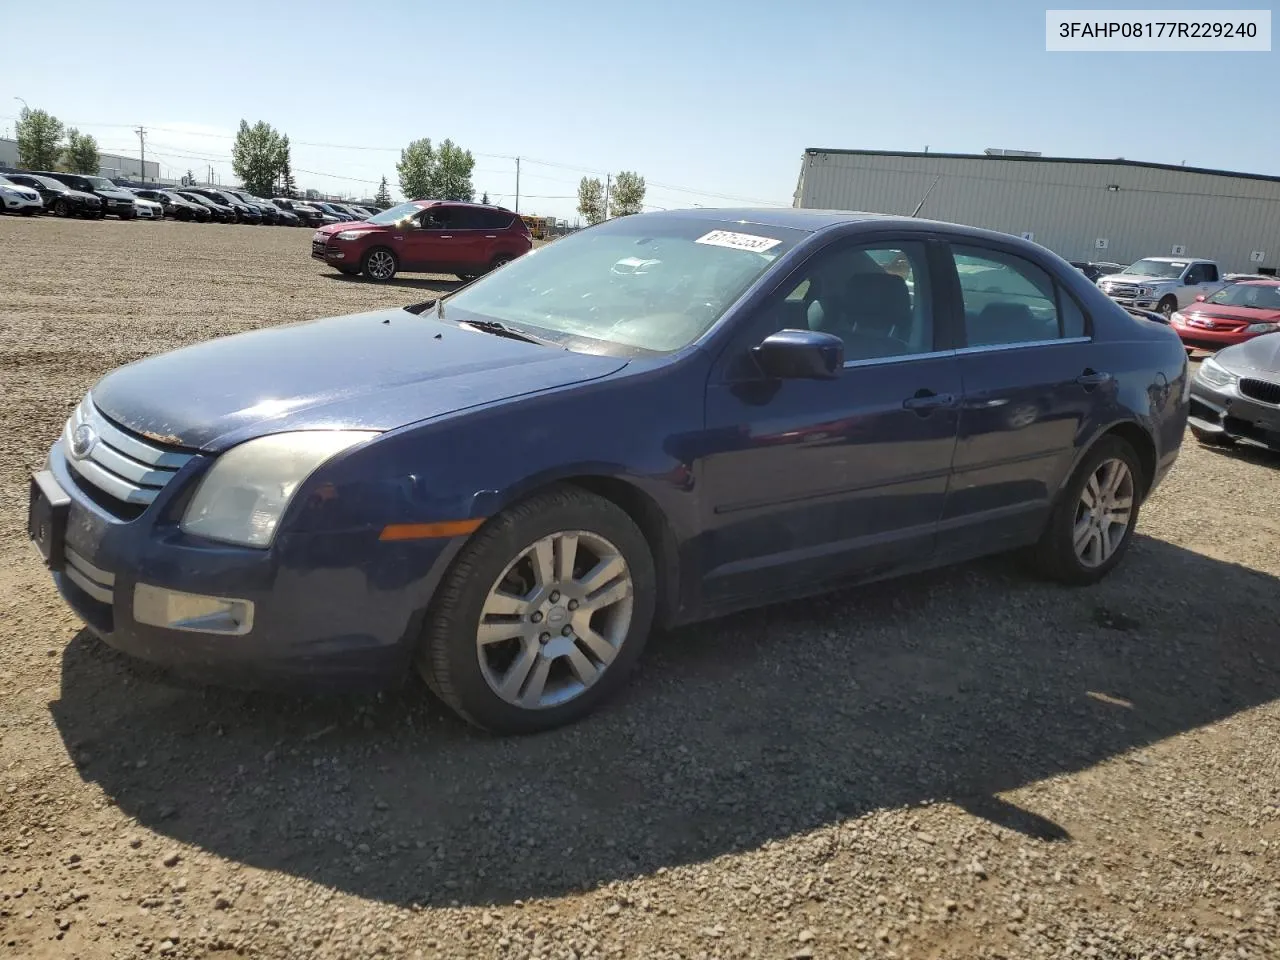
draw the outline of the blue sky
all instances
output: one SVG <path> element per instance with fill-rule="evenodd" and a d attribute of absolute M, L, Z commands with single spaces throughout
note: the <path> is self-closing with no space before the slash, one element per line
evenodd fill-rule
<path fill-rule="evenodd" d="M 241 118 L 268 121 L 291 137 L 299 184 L 368 195 L 382 174 L 395 186 L 396 151 L 414 137 L 451 138 L 476 153 L 475 185 L 509 206 L 515 203 L 515 155 L 523 156 L 520 211 L 574 217 L 576 185 L 582 174 L 634 169 L 649 180 L 648 204 L 665 208 L 745 202 L 789 204 L 806 146 L 971 152 L 994 146 L 1071 156 L 1123 157 L 1280 175 L 1280 125 L 1273 122 L 1280 54 L 1048 53 L 1044 51 L 1045 7 L 1070 7 L 1066 2 L 914 2 L 657 0 L 636 4 L 601 4 L 563 0 L 462 3 L 386 2 L 370 5 L 318 1 L 302 6 L 220 1 L 214 15 L 202 4 L 103 6 L 76 0 L 58 11 L 56 43 L 6 43 L 0 79 L 0 129 L 11 126 L 23 99 L 96 136 L 103 150 L 137 152 L 136 124 L 150 127 L 148 155 L 175 176 L 212 165 L 229 182 L 231 138 Z M 27 18 L 19 12 L 5 17 L 10 38 Z"/>

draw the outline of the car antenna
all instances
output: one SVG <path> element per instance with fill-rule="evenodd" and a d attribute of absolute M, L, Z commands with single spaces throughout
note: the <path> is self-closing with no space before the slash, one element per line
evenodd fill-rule
<path fill-rule="evenodd" d="M 929 195 L 940 180 L 940 175 L 937 175 L 911 214 L 912 219 L 913 218 L 917 217 Z"/>

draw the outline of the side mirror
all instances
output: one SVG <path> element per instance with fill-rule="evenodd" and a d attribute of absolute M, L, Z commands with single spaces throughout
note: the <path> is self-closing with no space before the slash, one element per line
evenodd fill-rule
<path fill-rule="evenodd" d="M 1184 281 L 1184 285 L 1197 285 L 1198 281 L 1191 277 L 1187 277 Z"/>
<path fill-rule="evenodd" d="M 784 329 L 771 335 L 751 350 L 764 375 L 777 379 L 833 379 L 839 376 L 844 362 L 844 341 L 833 334 L 810 330 Z"/>
<path fill-rule="evenodd" d="M 1205 295 L 1197 295 L 1194 299 L 1198 302 L 1202 302 L 1206 300 Z"/>

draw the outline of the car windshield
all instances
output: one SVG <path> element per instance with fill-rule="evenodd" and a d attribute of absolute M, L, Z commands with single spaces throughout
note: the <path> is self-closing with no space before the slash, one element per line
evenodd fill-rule
<path fill-rule="evenodd" d="M 420 212 L 424 208 L 417 204 L 409 202 L 395 206 L 369 219 L 369 223 L 381 225 L 390 225 L 401 221 Z"/>
<path fill-rule="evenodd" d="M 95 189 L 100 190 L 120 190 L 120 188 L 105 178 L 94 176 L 87 176 L 83 178 Z"/>
<path fill-rule="evenodd" d="M 495 321 L 557 341 L 581 338 L 627 349 L 663 353 L 682 349 L 707 331 L 749 286 L 807 233 L 795 229 L 654 214 L 618 218 L 537 249 L 447 298 L 443 306 L 445 319 Z"/>
<path fill-rule="evenodd" d="M 1187 261 L 1168 261 L 1145 259 L 1136 262 L 1126 268 L 1125 272 L 1132 275 L 1166 279 L 1172 279 L 1181 276 L 1187 265 Z"/>
<path fill-rule="evenodd" d="M 1230 285 L 1207 298 L 1206 303 L 1228 306 L 1253 308 L 1268 310 L 1280 310 L 1280 285 L 1268 283 L 1244 282 Z"/>

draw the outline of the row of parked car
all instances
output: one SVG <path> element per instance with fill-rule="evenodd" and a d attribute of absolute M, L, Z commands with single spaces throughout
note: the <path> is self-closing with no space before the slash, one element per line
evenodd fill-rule
<path fill-rule="evenodd" d="M 22 171 L 0 174 L 0 211 L 30 215 L 45 212 L 64 217 L 102 218 L 109 215 L 124 219 L 173 219 L 197 222 L 240 223 L 316 227 L 343 222 L 361 222 L 379 213 L 375 208 L 325 201 L 301 201 L 288 198 L 263 199 L 240 189 L 221 187 L 136 187 L 121 185 L 103 177 L 51 171 Z"/>

